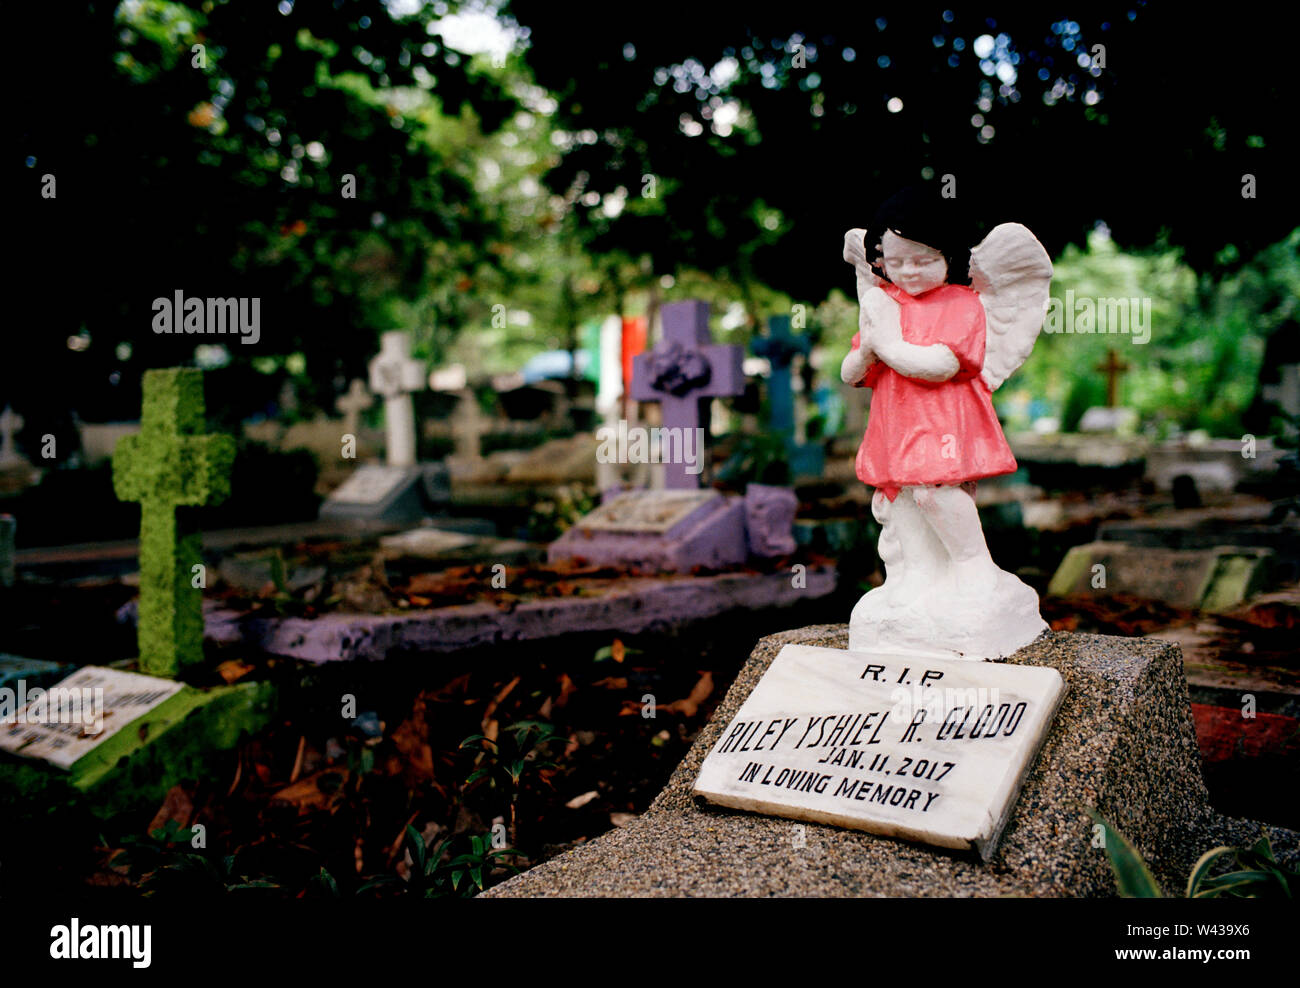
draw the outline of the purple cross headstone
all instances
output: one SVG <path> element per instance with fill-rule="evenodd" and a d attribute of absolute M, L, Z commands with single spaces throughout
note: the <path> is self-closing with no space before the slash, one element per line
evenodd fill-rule
<path fill-rule="evenodd" d="M 661 405 L 663 427 L 685 429 L 704 428 L 705 448 L 707 452 L 709 435 L 706 404 L 711 398 L 740 395 L 743 391 L 742 349 L 739 345 L 712 344 L 708 326 L 709 306 L 707 302 L 692 300 L 666 304 L 662 309 L 663 339 L 653 350 L 634 357 L 631 397 L 639 401 L 654 401 Z M 688 474 L 685 463 L 666 463 L 664 476 L 666 489 L 692 489 L 698 487 L 699 475 Z"/>

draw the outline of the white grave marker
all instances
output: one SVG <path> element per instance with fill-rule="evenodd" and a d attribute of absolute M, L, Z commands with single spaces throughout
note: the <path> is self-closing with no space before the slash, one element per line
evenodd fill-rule
<path fill-rule="evenodd" d="M 409 474 L 407 470 L 401 467 L 372 465 L 363 468 L 354 473 L 330 495 L 332 500 L 349 504 L 372 505 L 381 503 L 398 487 L 407 483 Z"/>
<path fill-rule="evenodd" d="M 577 523 L 578 528 L 596 531 L 663 534 L 667 532 L 701 506 L 718 499 L 720 495 L 712 489 L 696 490 L 634 491 L 623 493 L 592 511 Z"/>
<path fill-rule="evenodd" d="M 1064 694 L 1063 678 L 1052 668 L 883 654 L 788 644 L 783 648 L 703 762 L 694 793 L 717 805 L 851 828 L 948 848 L 977 850 L 986 861 L 992 855 L 1022 785 Z"/>
<path fill-rule="evenodd" d="M 385 418 L 388 465 L 392 467 L 411 467 L 416 463 L 416 439 L 414 415 L 411 393 L 422 389 L 425 385 L 424 364 L 410 357 L 410 338 L 406 332 L 398 330 L 381 334 L 381 352 L 369 363 L 370 390 L 385 398 Z"/>
<path fill-rule="evenodd" d="M 47 690 L 14 690 L 14 710 L 7 709 L 5 699 L 0 699 L 0 749 L 67 769 L 99 745 L 179 692 L 184 686 L 180 682 L 106 668 L 87 666 L 75 672 Z"/>

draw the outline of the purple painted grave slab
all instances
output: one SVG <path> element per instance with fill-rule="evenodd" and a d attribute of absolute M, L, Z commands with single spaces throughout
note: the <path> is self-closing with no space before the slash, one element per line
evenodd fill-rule
<path fill-rule="evenodd" d="M 506 611 L 485 602 L 397 614 L 377 615 L 332 613 L 312 618 L 266 618 L 213 606 L 206 611 L 206 637 L 220 644 L 237 644 L 311 663 L 342 661 L 379 661 L 400 653 L 445 653 L 502 643 L 545 640 L 571 633 L 609 631 L 630 634 L 665 631 L 734 610 L 754 611 L 792 605 L 828 595 L 836 588 L 836 574 L 832 568 L 809 567 L 801 586 L 794 586 L 789 573 L 728 573 L 705 576 L 626 577 L 603 593 L 525 601 Z"/>
<path fill-rule="evenodd" d="M 742 348 L 736 345 L 712 344 L 708 326 L 709 307 L 707 302 L 693 300 L 666 304 L 662 309 L 663 339 L 653 350 L 634 357 L 631 397 L 639 401 L 659 402 L 661 408 L 663 427 L 670 429 L 702 429 L 707 451 L 709 435 L 706 402 L 715 397 L 735 396 L 743 392 Z M 696 489 L 699 477 L 687 472 L 687 463 L 664 463 L 664 486 L 671 490 Z M 706 451 L 703 463 L 710 462 Z"/>
<path fill-rule="evenodd" d="M 706 490 L 678 491 L 634 491 L 623 493 L 589 513 L 548 547 L 548 562 L 582 558 L 595 565 L 630 566 L 649 571 L 685 572 L 697 567 L 716 569 L 742 564 L 748 556 L 743 501 Z"/>

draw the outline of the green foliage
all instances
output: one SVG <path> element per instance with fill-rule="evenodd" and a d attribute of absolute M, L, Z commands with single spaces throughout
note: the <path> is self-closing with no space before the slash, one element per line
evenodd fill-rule
<path fill-rule="evenodd" d="M 556 489 L 552 497 L 539 499 L 531 505 L 526 524 L 527 537 L 533 542 L 549 542 L 559 537 L 581 518 L 595 508 L 597 501 L 595 492 L 584 485 L 566 485 Z"/>
<path fill-rule="evenodd" d="M 1094 333 L 1042 333 L 1028 362 L 997 394 L 998 411 L 1020 428 L 1030 423 L 1016 412 L 1035 400 L 1043 401 L 1060 415 L 1064 430 L 1074 429 L 1086 408 L 1105 402 L 1105 375 L 1097 369 L 1112 348 L 1130 368 L 1120 376 L 1118 402 L 1137 410 L 1145 424 L 1159 434 L 1200 429 L 1222 436 L 1241 436 L 1244 416 L 1255 395 L 1266 338 L 1297 309 L 1295 299 L 1300 293 L 1299 229 L 1240 266 L 1236 273 L 1218 278 L 1197 274 L 1183 262 L 1180 252 L 1166 247 L 1143 253 L 1122 251 L 1110 240 L 1094 234 L 1086 251 L 1069 246 L 1056 261 L 1051 295 L 1064 305 L 1069 291 L 1074 299 L 1127 298 L 1151 300 L 1150 341 L 1141 345 L 1132 334 L 1106 332 L 1100 312 Z"/>
<path fill-rule="evenodd" d="M 733 452 L 719 470 L 719 479 L 730 484 L 740 485 L 748 483 L 756 483 L 783 486 L 791 484 L 791 470 L 789 460 L 789 451 L 784 437 L 767 431 L 740 435 Z"/>
<path fill-rule="evenodd" d="M 452 838 L 444 838 L 431 848 L 426 846 L 423 836 L 409 824 L 405 828 L 404 846 L 410 858 L 408 877 L 404 883 L 394 876 L 385 876 L 368 883 L 358 890 L 359 894 L 379 889 L 399 889 L 406 894 L 424 898 L 444 897 L 451 895 L 471 896 L 484 889 L 484 871 L 502 865 L 512 870 L 519 870 L 507 860 L 518 853 L 509 848 L 493 849 L 489 836 L 472 834 L 468 838 L 468 849 L 451 856 Z"/>
<path fill-rule="evenodd" d="M 503 745 L 481 734 L 470 735 L 461 742 L 460 748 L 468 748 L 477 744 L 480 748 L 480 764 L 466 780 L 466 788 L 481 780 L 488 780 L 490 785 L 500 780 L 517 791 L 526 773 L 555 767 L 555 763 L 541 760 L 548 745 L 563 736 L 557 734 L 549 723 L 543 721 L 523 720 L 503 728 L 508 742 Z"/>
<path fill-rule="evenodd" d="M 142 894 L 147 898 L 163 893 L 176 893 L 188 896 L 222 894 L 238 891 L 277 889 L 279 883 L 263 878 L 250 878 L 239 869 L 234 855 L 223 856 L 189 850 L 195 832 L 191 829 L 182 829 L 176 821 L 169 819 L 163 827 L 153 830 L 146 838 L 128 834 L 121 839 L 122 848 L 109 862 L 112 867 L 125 867 L 129 878 L 139 883 Z"/>
<path fill-rule="evenodd" d="M 465 273 L 500 266 L 501 226 L 478 188 L 479 142 L 502 126 L 519 104 L 511 93 L 520 69 L 497 70 L 446 45 L 431 2 L 409 16 L 395 16 L 382 0 L 279 5 L 273 0 L 182 4 L 146 0 L 140 3 L 74 4 L 57 14 L 60 30 L 78 39 L 68 56 L 84 71 L 51 73 L 31 45 L 18 55 L 17 77 L 39 81 L 48 105 L 22 114 L 20 161 L 30 155 L 23 181 L 57 174 L 57 199 L 43 199 L 33 184 L 35 207 L 17 220 L 31 248 L 17 279 L 46 300 L 40 359 L 52 375 L 95 384 L 78 397 L 78 411 L 89 421 L 127 418 L 135 379 L 143 368 L 188 360 L 196 343 L 227 342 L 150 333 L 149 300 L 183 286 L 188 295 L 261 297 L 264 335 L 258 346 L 227 345 L 233 363 L 297 351 L 308 354 L 306 401 L 329 409 L 334 376 L 361 376 L 378 332 L 406 316 L 397 303 L 417 306 L 418 351 L 435 359 L 466 322 L 455 293 Z M 38 37 L 50 28 L 51 9 L 16 10 L 9 26 L 19 36 Z M 262 410 L 251 392 L 235 391 L 227 399 L 246 415 Z M 80 271 L 78 292 L 61 291 L 53 267 Z M 64 341 L 82 331 L 94 344 L 74 354 Z M 118 356 L 118 343 L 131 343 L 130 356 Z M 122 386 L 102 385 L 114 371 Z"/>
<path fill-rule="evenodd" d="M 1198 859 L 1189 876 L 1185 893 L 1186 898 L 1271 898 L 1278 897 L 1292 899 L 1300 885 L 1300 873 L 1277 862 L 1269 837 L 1265 833 L 1251 848 L 1218 847 L 1206 852 Z M 1106 851 L 1122 897 L 1141 898 L 1161 898 L 1163 893 L 1139 851 L 1121 834 L 1090 807 L 1088 813 L 1103 829 Z M 1229 861 L 1237 866 L 1216 875 L 1211 873 Z"/>
<path fill-rule="evenodd" d="M 1189 877 L 1186 894 L 1190 898 L 1246 898 L 1279 896 L 1291 899 L 1300 888 L 1300 872 L 1286 868 L 1278 863 L 1268 836 L 1264 835 L 1250 848 L 1219 847 L 1207 852 L 1198 860 Z M 1231 859 L 1237 868 L 1215 876 L 1210 874 L 1214 866 L 1225 859 Z"/>

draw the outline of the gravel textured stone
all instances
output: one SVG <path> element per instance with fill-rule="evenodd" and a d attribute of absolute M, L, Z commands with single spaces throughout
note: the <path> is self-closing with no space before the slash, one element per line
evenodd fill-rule
<path fill-rule="evenodd" d="M 704 757 L 784 643 L 846 648 L 847 625 L 826 625 L 787 631 L 761 640 L 717 711 L 651 807 L 638 820 L 547 862 L 485 893 L 494 897 L 605 896 L 781 897 L 786 896 L 1105 896 L 1115 894 L 1115 882 L 1104 851 L 1093 846 L 1093 823 L 1085 808 L 1094 807 L 1141 850 L 1168 894 L 1181 895 L 1191 865 L 1202 852 L 1218 845 L 1251 843 L 1260 835 L 1260 824 L 1223 817 L 1211 808 L 1203 780 L 1179 647 L 1158 640 L 1048 632 L 1006 660 L 1015 664 L 1052 666 L 1065 678 L 1067 693 L 991 862 L 838 828 L 698 805 L 690 791 Z M 1300 833 L 1269 827 L 1278 855 L 1293 864 L 1300 856 Z"/>

